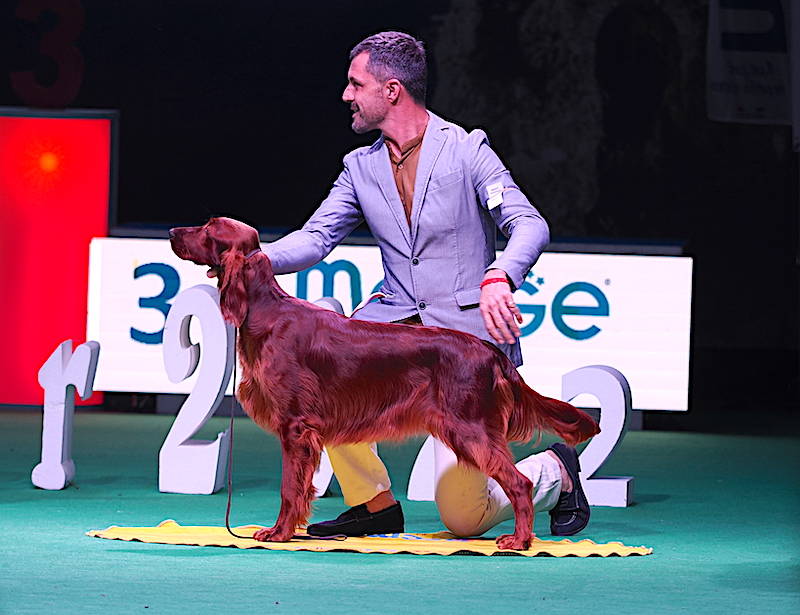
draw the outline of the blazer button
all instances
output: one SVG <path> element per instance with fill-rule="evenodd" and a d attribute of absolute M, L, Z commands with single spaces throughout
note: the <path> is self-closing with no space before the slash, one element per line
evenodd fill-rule
<path fill-rule="evenodd" d="M 411 260 L 412 265 L 418 265 L 419 263 L 419 259 L 415 257 Z"/>
<path fill-rule="evenodd" d="M 418 307 L 421 311 L 422 310 L 426 309 L 426 304 L 423 300 L 418 303 Z"/>

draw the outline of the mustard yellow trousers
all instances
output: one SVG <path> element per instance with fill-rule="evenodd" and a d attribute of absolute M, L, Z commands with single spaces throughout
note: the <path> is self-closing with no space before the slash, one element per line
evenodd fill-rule
<path fill-rule="evenodd" d="M 497 483 L 476 469 L 458 464 L 454 452 L 436 439 L 434 449 L 435 500 L 443 523 L 453 533 L 461 537 L 480 535 L 496 525 L 513 517 L 513 509 L 505 493 Z M 342 489 L 345 502 L 348 506 L 356 506 L 391 488 L 391 483 L 385 466 L 378 456 L 376 444 L 363 443 L 337 446 L 327 448 L 332 467 Z M 533 501 L 536 512 L 551 510 L 557 503 L 561 490 L 561 475 L 558 463 L 549 454 L 539 453 L 522 460 L 516 464 L 518 470 L 533 482 Z"/>

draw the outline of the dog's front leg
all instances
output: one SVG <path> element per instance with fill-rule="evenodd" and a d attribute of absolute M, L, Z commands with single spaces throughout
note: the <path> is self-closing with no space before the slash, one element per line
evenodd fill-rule
<path fill-rule="evenodd" d="M 281 436 L 282 458 L 283 462 L 281 488 L 281 506 L 279 515 L 274 526 L 260 530 L 254 534 L 253 538 L 260 541 L 286 542 L 292 538 L 298 525 L 305 522 L 309 514 L 314 491 L 312 485 L 313 473 L 319 462 L 322 446 L 321 442 L 316 432 L 309 430 L 294 430 Z"/>

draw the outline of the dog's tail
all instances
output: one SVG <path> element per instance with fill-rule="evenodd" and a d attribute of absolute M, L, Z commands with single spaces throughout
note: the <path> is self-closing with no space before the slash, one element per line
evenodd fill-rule
<path fill-rule="evenodd" d="M 555 434 L 572 447 L 588 439 L 600 432 L 599 426 L 589 415 L 566 402 L 540 395 L 525 383 L 511 364 L 502 363 L 496 367 L 495 386 L 504 413 L 508 418 L 507 423 L 506 436 L 509 441 L 528 441 L 544 432 Z"/>

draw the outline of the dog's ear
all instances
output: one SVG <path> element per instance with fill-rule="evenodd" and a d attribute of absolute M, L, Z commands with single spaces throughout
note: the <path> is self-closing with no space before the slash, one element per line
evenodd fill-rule
<path fill-rule="evenodd" d="M 221 258 L 221 277 L 219 285 L 221 311 L 224 319 L 237 327 L 241 327 L 246 317 L 248 309 L 247 300 L 246 275 L 245 267 L 246 259 L 243 253 L 235 248 L 231 248 L 224 253 Z"/>

